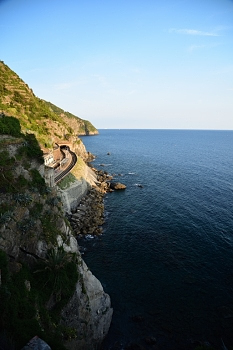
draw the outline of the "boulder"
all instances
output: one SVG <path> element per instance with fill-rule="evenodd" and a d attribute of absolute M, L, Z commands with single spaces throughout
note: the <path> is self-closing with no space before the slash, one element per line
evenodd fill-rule
<path fill-rule="evenodd" d="M 110 189 L 117 190 L 121 190 L 126 189 L 126 185 L 123 184 L 119 182 L 111 182 L 110 185 Z"/>
<path fill-rule="evenodd" d="M 36 336 L 30 340 L 27 344 L 28 345 L 24 346 L 22 350 L 51 350 L 51 347 L 44 341 L 37 336 Z"/>

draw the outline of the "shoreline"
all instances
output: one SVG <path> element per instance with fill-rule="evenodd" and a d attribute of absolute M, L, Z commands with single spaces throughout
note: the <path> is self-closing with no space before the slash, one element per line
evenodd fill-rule
<path fill-rule="evenodd" d="M 79 203 L 76 208 L 71 210 L 71 213 L 65 213 L 68 220 L 77 239 L 84 237 L 87 235 L 92 235 L 96 236 L 101 235 L 103 231 L 102 227 L 105 221 L 104 218 L 104 198 L 105 194 L 110 192 L 114 192 L 114 190 L 123 190 L 127 187 L 120 183 L 112 182 L 113 176 L 106 171 L 102 170 L 98 170 L 88 165 L 88 167 L 96 174 L 96 179 L 95 186 L 92 185 L 85 195 L 80 199 Z"/>
<path fill-rule="evenodd" d="M 81 199 L 77 207 L 78 208 L 73 209 L 69 215 L 67 212 L 66 216 L 69 221 L 76 238 L 81 238 L 87 235 L 98 235 L 102 234 L 103 230 L 102 226 L 105 222 L 104 217 L 104 197 L 107 192 L 112 192 L 109 184 L 113 177 L 106 172 L 90 167 L 96 175 L 96 186 L 92 186 L 88 191 Z"/>

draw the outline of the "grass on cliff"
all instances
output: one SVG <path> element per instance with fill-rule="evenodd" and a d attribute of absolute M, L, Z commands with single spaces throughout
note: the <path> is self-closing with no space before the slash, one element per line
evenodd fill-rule
<path fill-rule="evenodd" d="M 34 133 L 39 143 L 46 148 L 52 148 L 54 139 L 63 139 L 69 137 L 69 135 L 75 136 L 79 134 L 88 134 L 91 132 L 97 132 L 96 128 L 88 121 L 83 120 L 69 113 L 64 111 L 60 108 L 35 96 L 33 92 L 16 73 L 11 70 L 4 62 L 0 61 L 0 111 L 7 116 L 11 115 L 19 120 L 23 133 L 31 132 Z M 72 122 L 72 126 L 70 125 L 70 121 Z"/>
<path fill-rule="evenodd" d="M 67 189 L 68 188 L 77 180 L 75 176 L 70 173 L 67 176 L 58 183 L 58 187 L 62 189 L 63 190 Z"/>
<path fill-rule="evenodd" d="M 85 173 L 86 165 L 82 158 L 80 157 L 78 157 L 77 162 L 74 167 L 68 175 L 63 179 L 59 182 L 58 186 L 63 190 L 64 190 L 68 188 L 77 180 L 81 180 L 81 178 L 85 177 Z"/>
<path fill-rule="evenodd" d="M 82 158 L 80 157 L 78 157 L 77 162 L 73 169 L 71 170 L 71 174 L 75 176 L 78 179 L 82 179 L 80 178 L 85 177 L 85 173 L 86 165 Z"/>
<path fill-rule="evenodd" d="M 19 143 L 19 137 L 22 141 L 22 146 L 20 150 L 21 153 L 18 155 L 26 155 L 30 159 L 37 159 L 42 165 L 43 161 L 43 153 L 41 150 L 37 140 L 34 134 L 28 134 L 30 133 L 23 134 L 21 131 L 21 126 L 19 121 L 17 118 L 5 116 L 4 115 L 0 117 L 0 136 L 2 133 L 5 137 L 1 139 L 1 145 L 2 147 L 6 146 L 10 144 Z M 7 135 L 14 138 L 6 138 L 6 134 Z"/>

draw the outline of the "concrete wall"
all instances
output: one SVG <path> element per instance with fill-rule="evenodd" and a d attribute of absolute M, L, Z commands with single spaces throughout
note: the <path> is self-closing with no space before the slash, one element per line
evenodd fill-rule
<path fill-rule="evenodd" d="M 80 179 L 82 180 L 77 180 L 73 183 L 67 189 L 63 190 L 59 188 L 58 190 L 62 200 L 63 204 L 64 212 L 71 213 L 71 211 L 76 209 L 81 199 L 87 192 L 90 187 L 89 183 L 84 179 Z"/>

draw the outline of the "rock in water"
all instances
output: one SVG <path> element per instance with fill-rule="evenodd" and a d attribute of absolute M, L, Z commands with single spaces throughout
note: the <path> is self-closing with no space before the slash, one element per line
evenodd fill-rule
<path fill-rule="evenodd" d="M 111 182 L 110 184 L 110 188 L 114 190 L 121 190 L 126 189 L 126 185 L 123 184 L 118 182 Z"/>

